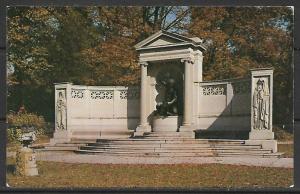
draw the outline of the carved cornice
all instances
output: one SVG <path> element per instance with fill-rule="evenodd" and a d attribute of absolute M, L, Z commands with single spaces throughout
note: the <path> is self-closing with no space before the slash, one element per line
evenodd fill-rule
<path fill-rule="evenodd" d="M 148 66 L 148 62 L 144 61 L 140 61 L 139 63 L 141 67 L 142 66 L 147 67 Z"/>
<path fill-rule="evenodd" d="M 194 58 L 192 57 L 185 57 L 187 58 L 182 58 L 180 61 L 183 63 L 187 62 L 193 64 L 194 62 Z"/>

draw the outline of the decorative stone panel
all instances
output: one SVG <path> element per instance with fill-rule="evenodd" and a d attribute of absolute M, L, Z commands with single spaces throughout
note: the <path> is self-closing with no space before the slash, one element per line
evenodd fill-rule
<path fill-rule="evenodd" d="M 226 85 L 224 84 L 220 85 L 214 85 L 206 86 L 202 86 L 202 95 L 206 96 L 215 95 L 226 95 Z"/>
<path fill-rule="evenodd" d="M 92 99 L 113 99 L 113 91 L 109 91 L 111 90 L 107 91 L 91 91 L 90 95 Z"/>
<path fill-rule="evenodd" d="M 273 102 L 272 104 L 273 98 L 273 69 L 255 69 L 251 71 L 251 88 L 252 86 L 251 93 L 251 130 L 249 134 L 249 139 L 262 140 L 270 140 L 274 139 L 274 134 L 272 131 L 272 114 Z"/>
<path fill-rule="evenodd" d="M 71 92 L 71 97 L 74 98 L 83 99 L 84 97 L 84 90 L 76 89 L 72 89 Z"/>
<path fill-rule="evenodd" d="M 120 93 L 120 99 L 138 99 L 140 95 L 140 91 L 138 90 L 121 90 Z"/>

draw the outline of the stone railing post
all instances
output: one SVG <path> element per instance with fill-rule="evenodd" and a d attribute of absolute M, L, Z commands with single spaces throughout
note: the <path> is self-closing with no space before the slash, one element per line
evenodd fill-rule
<path fill-rule="evenodd" d="M 56 83 L 55 86 L 55 130 L 54 134 L 53 139 L 50 140 L 50 143 L 54 143 L 69 142 L 71 139 L 71 131 L 69 128 L 70 116 L 69 111 L 70 113 L 70 107 L 69 105 L 71 96 L 71 91 L 72 83 L 68 82 L 65 82 L 61 83 Z"/>
<path fill-rule="evenodd" d="M 251 130 L 249 134 L 249 140 L 270 140 L 274 139 L 274 134 L 272 131 L 272 119 L 273 97 L 273 69 L 269 68 L 265 68 L 261 69 L 255 69 L 251 70 Z"/>

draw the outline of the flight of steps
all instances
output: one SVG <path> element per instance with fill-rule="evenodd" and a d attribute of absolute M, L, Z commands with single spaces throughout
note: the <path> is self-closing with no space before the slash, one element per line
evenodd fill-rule
<path fill-rule="evenodd" d="M 74 149 L 74 152 L 82 154 L 96 154 L 122 156 L 129 156 L 174 157 L 237 157 L 241 156 L 254 157 L 280 157 L 283 153 L 272 153 L 272 150 L 266 149 L 262 149 L 262 145 L 246 145 L 244 140 L 213 139 L 195 139 L 190 137 L 190 134 L 182 132 L 153 132 L 141 138 L 116 139 L 114 140 L 98 140 L 94 142 L 89 142 L 84 145 L 78 145 L 78 149 Z"/>

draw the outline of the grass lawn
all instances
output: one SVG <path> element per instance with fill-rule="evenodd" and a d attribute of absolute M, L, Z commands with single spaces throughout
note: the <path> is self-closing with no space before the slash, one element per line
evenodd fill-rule
<path fill-rule="evenodd" d="M 284 153 L 283 157 L 292 158 L 294 157 L 294 144 L 278 144 L 278 152 L 282 152 Z"/>
<path fill-rule="evenodd" d="M 108 164 L 72 164 L 53 162 L 38 162 L 39 176 L 31 177 L 25 177 L 15 176 L 12 172 L 15 159 L 8 158 L 7 181 L 11 187 L 30 187 L 39 188 L 52 187 L 182 187 L 196 188 L 203 187 L 287 187 L 293 184 L 293 169 L 258 167 L 239 166 L 235 165 L 209 164 L 203 164 L 199 165 L 195 164 L 154 165 L 126 165 L 122 164 L 118 165 Z"/>

